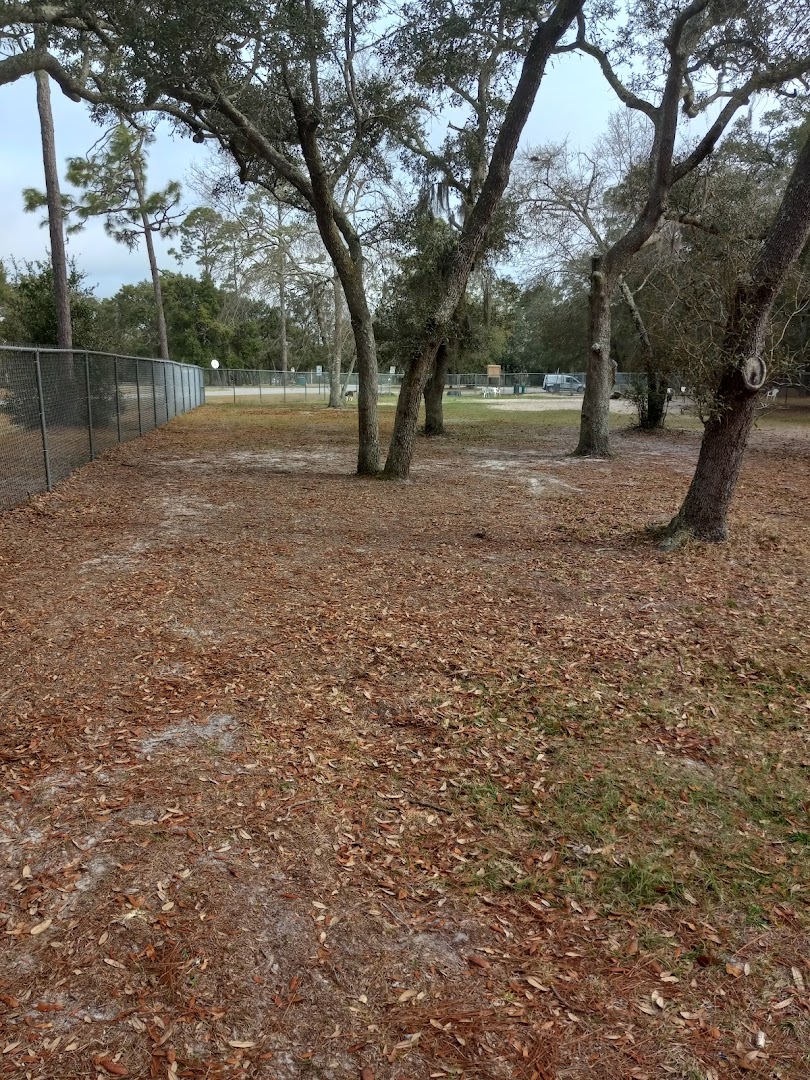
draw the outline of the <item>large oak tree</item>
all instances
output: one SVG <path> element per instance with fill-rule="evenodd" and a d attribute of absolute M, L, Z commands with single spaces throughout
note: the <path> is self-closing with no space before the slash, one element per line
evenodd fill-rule
<path fill-rule="evenodd" d="M 669 525 L 666 546 L 675 546 L 689 536 L 711 541 L 722 541 L 727 535 L 727 513 L 738 482 L 744 452 L 754 419 L 757 397 L 765 383 L 767 371 L 764 353 L 773 307 L 789 273 L 810 240 L 810 140 L 809 136 L 800 151 L 779 207 L 748 274 L 738 282 L 729 311 L 724 346 L 725 361 L 705 428 L 695 474 L 681 508 Z"/>
<path fill-rule="evenodd" d="M 769 0 L 688 0 L 639 0 L 629 6 L 625 22 L 603 26 L 580 19 L 576 48 L 593 57 L 621 102 L 647 119 L 652 132 L 644 184 L 632 222 L 594 261 L 590 282 L 589 345 L 586 368 L 586 384 L 577 454 L 607 456 L 610 452 L 608 418 L 614 371 L 610 353 L 611 301 L 634 256 L 651 240 L 665 218 L 672 187 L 687 176 L 711 154 L 738 111 L 762 91 L 786 86 L 810 70 L 810 16 Z M 686 139 L 681 129 L 685 121 L 708 117 L 703 135 Z"/>

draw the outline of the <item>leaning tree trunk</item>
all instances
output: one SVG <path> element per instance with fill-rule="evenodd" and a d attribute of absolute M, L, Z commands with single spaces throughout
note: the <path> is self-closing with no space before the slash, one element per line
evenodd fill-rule
<path fill-rule="evenodd" d="M 338 275 L 336 271 L 333 275 L 333 321 L 329 371 L 330 375 L 329 408 L 338 409 L 342 404 L 341 381 L 341 370 L 343 343 L 344 321 L 344 304 L 343 295 Z"/>
<path fill-rule="evenodd" d="M 581 456 L 610 457 L 609 430 L 609 406 L 615 378 L 616 365 L 610 362 L 611 314 L 611 301 L 616 282 L 613 276 L 604 272 L 602 256 L 595 256 L 592 261 L 589 304 L 589 349 L 580 428 L 580 439 L 574 454 Z"/>
<path fill-rule="evenodd" d="M 758 387 L 747 384 L 738 368 L 729 368 L 724 374 L 718 389 L 715 410 L 706 423 L 697 467 L 682 507 L 668 527 L 666 546 L 676 546 L 689 534 L 708 541 L 723 541 L 727 535 L 726 519 L 739 476 L 744 452 L 754 418 Z"/>
<path fill-rule="evenodd" d="M 425 410 L 425 435 L 430 436 L 445 435 L 443 415 L 443 395 L 449 367 L 449 351 L 447 343 L 443 342 L 438 350 L 432 374 L 425 386 L 424 392 Z"/>
<path fill-rule="evenodd" d="M 312 205 L 321 238 L 339 276 L 350 318 L 355 345 L 358 376 L 358 457 L 357 471 L 359 475 L 376 475 L 379 471 L 380 449 L 378 415 L 378 372 L 374 328 L 365 288 L 362 244 L 354 226 L 346 213 L 336 204 L 316 135 L 318 119 L 295 94 L 291 99 L 299 134 L 300 143 L 312 185 Z"/>
<path fill-rule="evenodd" d="M 387 479 L 408 480 L 413 454 L 421 399 L 428 372 L 435 363 L 439 347 L 439 333 L 435 332 L 423 344 L 419 353 L 406 368 L 398 398 L 394 429 L 385 465 L 384 474 Z"/>
<path fill-rule="evenodd" d="M 709 541 L 723 541 L 727 534 L 727 513 L 739 478 L 745 447 L 754 419 L 757 394 L 765 383 L 767 368 L 762 356 L 774 302 L 789 272 L 798 259 L 810 237 L 810 141 L 808 137 L 801 151 L 749 279 L 740 283 L 734 296 L 726 337 L 727 364 L 721 376 L 712 412 L 706 424 L 695 474 L 680 510 L 668 527 L 664 545 L 672 549 L 690 535 Z"/>
<path fill-rule="evenodd" d="M 392 436 L 384 472 L 386 479 L 407 480 L 410 471 L 420 404 L 425 385 L 434 365 L 439 346 L 445 335 L 447 325 L 464 294 L 469 275 L 481 249 L 510 178 L 511 165 L 523 130 L 532 108 L 549 59 L 563 35 L 582 9 L 582 0 L 558 0 L 551 14 L 536 29 L 527 52 L 514 93 L 506 108 L 503 121 L 493 148 L 488 171 L 479 195 L 466 220 L 437 304 L 423 324 L 421 344 L 407 367 L 400 391 Z"/>
<path fill-rule="evenodd" d="M 37 103 L 40 123 L 45 181 L 47 213 L 51 248 L 51 258 L 57 329 L 57 348 L 67 350 L 73 349 L 70 298 L 63 223 L 64 217 L 59 183 L 49 79 L 46 72 L 37 70 L 35 74 Z"/>

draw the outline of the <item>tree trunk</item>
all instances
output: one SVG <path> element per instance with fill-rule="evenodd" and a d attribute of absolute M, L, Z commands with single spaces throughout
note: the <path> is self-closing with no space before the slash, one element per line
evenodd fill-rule
<path fill-rule="evenodd" d="M 706 424 L 696 470 L 683 504 L 667 530 L 664 547 L 673 548 L 689 535 L 709 541 L 723 541 L 727 534 L 727 514 L 739 477 L 746 443 L 754 420 L 756 397 L 765 382 L 767 369 L 762 357 L 773 304 L 789 272 L 800 256 L 810 237 L 810 141 L 808 137 L 800 153 L 775 217 L 769 229 L 749 279 L 739 283 L 733 300 L 726 337 L 727 364 L 721 376 L 713 410 Z"/>
<path fill-rule="evenodd" d="M 63 223 L 63 210 L 59 183 L 49 79 L 44 71 L 39 70 L 35 72 L 37 102 L 40 124 L 45 181 L 47 213 L 50 239 L 53 282 L 57 327 L 57 348 L 67 350 L 73 349 L 70 298 Z"/>
<path fill-rule="evenodd" d="M 430 436 L 445 435 L 443 416 L 443 395 L 449 367 L 449 351 L 447 343 L 443 342 L 438 350 L 431 377 L 426 384 L 424 391 L 425 413 L 425 435 Z"/>
<path fill-rule="evenodd" d="M 425 374 L 435 363 L 439 347 L 438 335 L 425 341 L 420 353 L 406 368 L 400 390 L 397 406 L 394 428 L 383 475 L 388 479 L 401 480 L 408 479 L 414 448 L 419 411 L 423 389 L 426 381 Z"/>
<path fill-rule="evenodd" d="M 579 440 L 575 453 L 584 456 L 610 457 L 609 430 L 609 403 L 615 377 L 616 366 L 610 362 L 610 304 L 615 288 L 633 256 L 650 240 L 659 226 L 673 182 L 679 178 L 673 166 L 673 155 L 677 137 L 679 113 L 688 63 L 682 44 L 684 37 L 689 35 L 692 21 L 703 18 L 703 4 L 693 4 L 674 16 L 666 41 L 669 56 L 661 101 L 653 113 L 647 114 L 653 122 L 654 132 L 648 165 L 648 189 L 644 205 L 632 226 L 612 244 L 604 256 L 597 256 L 592 263 L 589 326 L 589 352 Z M 715 131 L 713 127 L 689 157 L 690 169 L 696 167 L 713 148 L 722 129 Z"/>
<path fill-rule="evenodd" d="M 138 166 L 134 165 L 133 172 L 136 192 L 138 199 L 152 282 L 156 308 L 156 320 L 158 335 L 160 357 L 165 360 L 169 360 L 169 350 L 167 332 L 160 279 L 154 246 L 152 230 L 146 209 L 146 203 L 143 179 Z"/>
<path fill-rule="evenodd" d="M 611 317 L 611 302 L 616 280 L 604 272 L 602 256 L 595 256 L 592 261 L 589 306 L 589 336 L 590 345 L 586 370 L 586 383 L 583 401 L 579 441 L 575 454 L 581 456 L 610 457 L 609 430 L 609 405 L 614 383 L 616 366 L 610 359 Z"/>
<path fill-rule="evenodd" d="M 279 340 L 280 360 L 283 382 L 287 383 L 288 363 L 287 318 L 286 291 L 286 286 L 283 251 L 280 256 L 279 291 Z"/>
<path fill-rule="evenodd" d="M 422 342 L 407 367 L 399 395 L 393 431 L 384 473 L 387 479 L 404 480 L 408 478 L 413 452 L 420 405 L 424 388 L 435 361 L 440 342 L 444 338 L 447 325 L 464 294 L 470 272 L 485 241 L 491 222 L 509 182 L 511 166 L 519 141 L 535 100 L 548 60 L 568 28 L 582 9 L 582 0 L 559 0 L 548 17 L 535 31 L 527 52 L 515 90 L 506 108 L 503 120 L 493 148 L 488 171 L 479 195 L 466 220 L 436 305 L 423 325 Z"/>
<path fill-rule="evenodd" d="M 312 185 L 311 203 L 322 240 L 340 279 L 349 313 L 355 344 L 359 387 L 358 400 L 358 475 L 378 475 L 380 453 L 378 414 L 378 373 L 374 329 L 365 289 L 362 244 L 355 228 L 349 218 L 336 203 L 316 137 L 317 121 L 300 98 L 293 94 L 291 101 L 296 119 L 300 143 Z"/>
<path fill-rule="evenodd" d="M 286 386 L 288 369 L 287 309 L 286 280 L 286 269 L 283 230 L 283 220 L 280 202 L 277 207 L 279 238 L 279 340 L 280 360 L 282 375 L 282 381 Z"/>
<path fill-rule="evenodd" d="M 667 378 L 659 372 L 651 364 L 646 368 L 647 386 L 647 395 L 645 415 L 641 423 L 642 429 L 651 431 L 663 428 L 667 407 Z"/>
<path fill-rule="evenodd" d="M 378 419 L 378 372 L 373 322 L 363 294 L 361 305 L 350 305 L 350 315 L 356 350 L 356 363 L 358 374 L 358 420 L 359 438 L 357 471 L 359 475 L 378 475 L 380 451 Z"/>
<path fill-rule="evenodd" d="M 738 369 L 729 369 L 724 375 L 718 391 L 718 408 L 706 423 L 697 467 L 682 507 L 668 527 L 669 543 L 677 544 L 684 534 L 715 542 L 725 540 L 727 535 L 726 517 L 737 484 L 746 444 L 755 416 L 756 392 L 748 390 Z"/>
<path fill-rule="evenodd" d="M 667 396 L 666 378 L 655 368 L 653 348 L 647 329 L 632 292 L 622 276 L 620 283 L 620 290 L 630 313 L 644 356 L 644 372 L 646 379 L 646 386 L 639 395 L 638 400 L 640 427 L 644 430 L 656 430 L 663 427 L 666 412 Z"/>
<path fill-rule="evenodd" d="M 330 354 L 330 382 L 328 407 L 336 409 L 341 407 L 343 399 L 341 388 L 341 371 L 344 325 L 344 300 L 339 277 L 336 271 L 332 278 L 333 290 L 333 327 Z"/>

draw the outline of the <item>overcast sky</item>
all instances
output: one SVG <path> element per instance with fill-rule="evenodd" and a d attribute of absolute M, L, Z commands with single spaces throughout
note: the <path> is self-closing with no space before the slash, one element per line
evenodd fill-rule
<path fill-rule="evenodd" d="M 6 263 L 47 258 L 47 230 L 40 227 L 42 213 L 24 214 L 21 190 L 25 187 L 44 188 L 44 183 L 34 79 L 32 75 L 0 89 L 0 204 L 4 209 L 0 257 Z M 608 116 L 619 104 L 606 86 L 594 61 L 573 54 L 559 58 L 545 77 L 523 140 L 535 143 L 569 138 L 573 145 L 588 147 L 604 130 Z M 90 222 L 82 232 L 70 237 L 68 250 L 99 296 L 113 295 L 122 284 L 143 281 L 149 274 L 143 247 L 131 252 L 105 235 L 101 222 Z M 52 83 L 52 96 L 58 158 L 63 162 L 67 157 L 84 155 L 100 135 L 85 106 L 70 101 Z M 210 151 L 165 129 L 150 149 L 149 184 L 152 189 L 164 186 L 168 180 L 185 180 L 191 163 L 205 161 Z M 158 257 L 164 269 L 178 269 L 176 261 L 165 252 L 172 243 L 158 240 Z M 185 187 L 189 207 L 199 200 Z"/>

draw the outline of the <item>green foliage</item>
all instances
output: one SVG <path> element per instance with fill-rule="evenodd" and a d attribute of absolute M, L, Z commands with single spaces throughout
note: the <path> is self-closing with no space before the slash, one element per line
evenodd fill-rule
<path fill-rule="evenodd" d="M 689 386 L 703 414 L 711 409 L 720 370 L 726 361 L 726 343 L 731 303 L 739 283 L 749 274 L 777 206 L 802 138 L 806 136 L 809 112 L 806 104 L 769 113 L 755 125 L 750 116 L 739 122 L 715 156 L 673 190 L 669 212 L 672 222 L 662 228 L 658 244 L 637 256 L 632 274 L 627 275 L 648 330 L 659 372 L 671 372 Z M 810 259 L 807 252 L 792 273 L 775 305 L 765 357 L 771 377 L 784 377 L 807 361 L 808 321 L 806 313 L 810 299 Z M 632 348 L 628 363 L 618 362 L 626 369 L 638 368 L 638 348 Z M 630 321 L 622 314 L 625 329 Z"/>
<path fill-rule="evenodd" d="M 56 308 L 54 299 L 53 272 L 50 262 L 38 261 L 13 266 L 10 279 L 3 268 L 0 283 L 0 305 L 3 309 L 0 324 L 0 340 L 7 344 L 33 344 L 56 347 L 58 341 Z M 98 347 L 100 341 L 106 346 L 99 302 L 86 284 L 86 275 L 71 262 L 68 273 L 74 341 L 78 347 Z"/>
<path fill-rule="evenodd" d="M 399 271 L 386 282 L 375 328 L 381 366 L 405 366 L 421 343 L 424 325 L 424 316 L 441 287 L 443 275 L 450 263 L 456 244 L 456 231 L 448 221 L 423 214 L 416 217 L 409 237 L 411 252 L 400 259 Z M 519 288 L 507 279 L 499 277 L 486 264 L 471 275 L 466 296 L 456 313 L 448 335 L 451 346 L 451 371 L 482 371 L 488 363 L 500 363 L 507 357 L 513 323 L 513 309 L 519 293 Z"/>
<path fill-rule="evenodd" d="M 146 131 L 133 129 L 125 124 L 119 124 L 108 133 L 95 152 L 83 158 L 68 158 L 66 177 L 68 183 L 83 192 L 80 200 L 64 195 L 66 212 L 73 217 L 73 224 L 68 226 L 68 233 L 80 230 L 91 217 L 103 217 L 105 231 L 115 240 L 134 250 L 146 230 L 169 235 L 175 230 L 176 208 L 180 198 L 180 185 L 172 181 L 161 191 L 146 193 L 146 170 L 145 147 L 153 139 Z"/>
<path fill-rule="evenodd" d="M 192 259 L 200 269 L 203 280 L 213 280 L 216 272 L 227 253 L 227 248 L 224 238 L 226 223 L 221 214 L 209 207 L 199 206 L 191 210 L 177 228 L 180 238 L 179 249 L 169 249 L 169 253 L 179 260 Z"/>
<path fill-rule="evenodd" d="M 233 305 L 231 295 L 208 281 L 181 274 L 163 272 L 161 280 L 171 359 L 208 366 L 213 358 L 226 367 L 265 367 L 272 359 L 271 352 L 278 331 L 275 310 L 255 301 Z M 145 281 L 134 285 L 123 286 L 115 296 L 101 302 L 106 327 L 116 343 L 115 350 L 136 355 L 155 355 L 157 344 L 153 318 L 154 302 L 151 284 Z"/>
<path fill-rule="evenodd" d="M 266 366 L 268 358 L 268 346 L 275 329 L 275 312 L 256 302 L 240 305 L 236 317 L 228 317 L 227 295 L 210 281 L 200 280 L 181 274 L 163 273 L 162 281 L 168 333 L 173 357 L 188 362 L 207 365 L 216 357 L 225 366 L 250 367 Z"/>
<path fill-rule="evenodd" d="M 225 367 L 267 367 L 278 363 L 278 310 L 262 301 L 244 299 L 236 303 L 233 295 L 210 282 L 185 275 L 164 272 L 161 277 L 171 357 L 177 361 L 207 366 L 215 358 Z M 155 357 L 158 347 L 154 322 L 154 295 L 150 281 L 121 287 L 113 297 L 99 299 L 85 283 L 85 275 L 72 264 L 69 277 L 75 343 L 77 348 Z M 0 263 L 0 342 L 7 344 L 32 344 L 56 346 L 57 332 L 50 263 L 40 262 L 13 268 L 9 278 Z M 288 325 L 291 362 L 301 370 L 322 361 L 322 351 L 303 326 L 291 320 Z"/>
<path fill-rule="evenodd" d="M 514 331 L 510 348 L 513 369 L 531 372 L 582 371 L 587 350 L 587 292 L 582 285 L 574 285 L 567 293 L 546 280 L 525 290 L 516 306 Z"/>
<path fill-rule="evenodd" d="M 172 180 L 162 191 L 146 193 L 146 161 L 145 148 L 154 138 L 147 132 L 119 122 L 100 140 L 96 149 L 85 157 L 68 158 L 66 172 L 67 183 L 82 192 L 79 199 L 68 193 L 61 194 L 68 234 L 80 231 L 90 218 L 102 217 L 107 234 L 130 249 L 135 249 L 146 230 L 170 236 L 176 229 L 177 206 L 180 199 L 180 185 Z M 46 195 L 33 187 L 22 190 L 25 212 L 33 212 L 46 207 Z"/>

